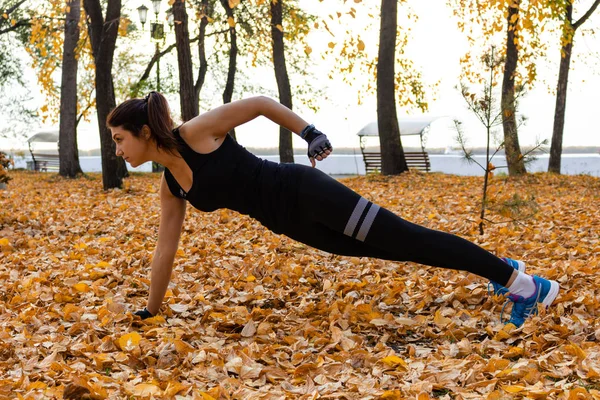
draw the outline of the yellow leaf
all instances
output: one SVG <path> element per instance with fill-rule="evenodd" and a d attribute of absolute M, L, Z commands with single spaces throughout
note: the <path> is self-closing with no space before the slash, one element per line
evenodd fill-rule
<path fill-rule="evenodd" d="M 335 43 L 333 42 L 329 42 L 328 45 L 329 48 L 333 49 L 335 47 Z"/>
<path fill-rule="evenodd" d="M 0 246 L 8 246 L 9 244 L 9 240 L 5 238 L 1 238 L 3 239 L 0 239 Z"/>
<path fill-rule="evenodd" d="M 507 385 L 509 386 L 504 386 L 503 389 L 504 390 L 507 392 L 512 393 L 518 393 L 524 390 L 525 388 L 524 386 L 516 385 Z"/>
<path fill-rule="evenodd" d="M 584 360 L 587 356 L 587 355 L 583 349 L 576 344 L 572 343 L 564 347 L 569 354 L 576 356 L 579 360 Z"/>
<path fill-rule="evenodd" d="M 132 394 L 135 396 L 149 396 L 160 395 L 162 394 L 162 390 L 157 386 L 153 384 L 149 384 L 143 383 L 135 386 Z"/>
<path fill-rule="evenodd" d="M 90 291 L 90 286 L 85 283 L 81 282 L 74 285 L 74 288 L 76 291 L 85 293 L 89 291 Z"/>
<path fill-rule="evenodd" d="M 118 344 L 121 349 L 121 350 L 126 351 L 132 350 L 134 348 L 138 345 L 141 339 L 141 336 L 136 332 L 132 332 L 121 336 L 118 340 Z"/>
<path fill-rule="evenodd" d="M 144 325 L 160 325 L 165 323 L 166 321 L 164 317 L 159 315 L 143 320 Z"/>
<path fill-rule="evenodd" d="M 484 370 L 487 372 L 495 372 L 499 370 L 503 370 L 507 368 L 510 363 L 510 361 L 505 359 L 491 359 L 488 363 Z"/>
<path fill-rule="evenodd" d="M 408 369 L 408 367 L 404 360 L 403 360 L 399 357 L 395 355 L 384 357 L 381 361 L 385 364 L 392 367 L 396 368 L 400 368 L 406 370 Z"/>
<path fill-rule="evenodd" d="M 234 8 L 238 5 L 239 5 L 241 0 L 229 0 L 229 6 L 230 8 Z"/>
<path fill-rule="evenodd" d="M 11 19 L 11 25 L 14 26 L 16 25 L 17 21 L 15 19 Z"/>
<path fill-rule="evenodd" d="M 568 400 L 585 400 L 590 399 L 589 393 L 585 388 L 579 387 L 569 391 L 569 395 Z"/>
<path fill-rule="evenodd" d="M 383 393 L 379 398 L 381 400 L 400 400 L 404 398 L 399 390 L 388 390 Z"/>
<path fill-rule="evenodd" d="M 440 310 L 437 310 L 434 317 L 434 321 L 436 325 L 444 327 L 452 322 L 452 320 L 446 317 L 442 316 Z"/>
<path fill-rule="evenodd" d="M 81 308 L 76 306 L 72 304 L 68 304 L 64 307 L 63 312 L 63 313 L 66 319 L 69 315 L 73 313 L 78 314 L 82 313 L 81 312 Z"/>
<path fill-rule="evenodd" d="M 217 400 L 214 397 L 205 392 L 200 392 L 201 395 L 203 400 Z"/>
<path fill-rule="evenodd" d="M 365 45 L 363 41 L 359 39 L 357 46 L 357 47 L 359 51 L 363 51 L 365 49 Z"/>
<path fill-rule="evenodd" d="M 72 302 L 73 300 L 73 296 L 68 295 L 60 293 L 56 293 L 54 296 L 54 301 L 60 303 L 65 303 Z"/>
<path fill-rule="evenodd" d="M 235 19 L 234 21 L 233 17 L 229 17 L 227 20 L 228 23 L 231 28 L 235 27 L 236 26 Z"/>
<path fill-rule="evenodd" d="M 310 46 L 306 46 L 304 50 L 307 55 L 310 55 L 312 51 L 312 48 Z"/>
<path fill-rule="evenodd" d="M 187 386 L 175 381 L 169 381 L 169 382 L 164 392 L 164 396 L 167 397 L 172 397 L 176 395 L 178 393 L 187 388 Z"/>
<path fill-rule="evenodd" d="M 247 276 L 246 281 L 248 282 L 252 282 L 256 281 L 256 277 L 252 275 L 248 275 L 250 276 Z"/>
<path fill-rule="evenodd" d="M 8 19 L 8 17 L 9 19 L 8 14 L 4 13 L 3 15 L 2 13 L 3 18 Z"/>
<path fill-rule="evenodd" d="M 175 346 L 176 351 L 180 354 L 185 355 L 189 353 L 190 352 L 194 351 L 194 347 L 187 343 L 181 340 L 177 339 L 173 343 Z"/>
<path fill-rule="evenodd" d="M 112 358 L 110 354 L 102 353 L 98 354 L 95 354 L 92 356 L 97 367 L 101 369 L 103 369 L 108 367 L 112 364 L 114 363 L 114 359 Z"/>
<path fill-rule="evenodd" d="M 519 357 L 523 355 L 524 353 L 524 349 L 519 347 L 514 346 L 516 347 L 511 347 L 504 355 L 504 357 L 509 358 Z"/>
<path fill-rule="evenodd" d="M 40 381 L 35 381 L 37 382 L 33 382 L 28 385 L 28 390 L 43 389 L 44 389 L 48 386 L 45 383 Z"/>
<path fill-rule="evenodd" d="M 516 329 L 515 325 L 511 323 L 507 323 L 494 337 L 494 340 L 500 341 L 505 340 L 511 337 L 512 335 L 512 331 Z"/>
<path fill-rule="evenodd" d="M 282 25 L 278 24 L 277 23 L 276 27 L 279 31 L 283 32 L 283 28 Z"/>

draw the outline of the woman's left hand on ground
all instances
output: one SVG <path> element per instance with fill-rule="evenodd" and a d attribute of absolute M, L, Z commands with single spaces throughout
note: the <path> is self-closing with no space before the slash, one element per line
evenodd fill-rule
<path fill-rule="evenodd" d="M 142 310 L 138 311 L 133 314 L 137 316 L 138 316 L 143 320 L 153 317 L 153 315 L 145 308 Z"/>

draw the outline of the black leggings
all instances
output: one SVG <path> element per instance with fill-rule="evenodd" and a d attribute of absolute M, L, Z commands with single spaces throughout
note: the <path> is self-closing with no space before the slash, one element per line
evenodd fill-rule
<path fill-rule="evenodd" d="M 431 266 L 468 271 L 506 286 L 514 270 L 502 260 L 480 247 L 466 240 L 454 235 L 430 229 L 408 222 L 391 212 L 368 201 L 352 190 L 319 170 L 311 168 L 303 174 L 299 185 L 298 200 L 300 210 L 293 222 L 283 232 L 286 236 L 321 250 L 340 255 L 377 258 L 395 261 L 409 261 Z"/>

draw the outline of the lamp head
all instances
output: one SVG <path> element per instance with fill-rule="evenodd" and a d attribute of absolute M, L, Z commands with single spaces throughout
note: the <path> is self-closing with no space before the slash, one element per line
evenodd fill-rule
<path fill-rule="evenodd" d="M 143 5 L 137 8 L 139 16 L 140 21 L 142 24 L 143 25 L 146 23 L 147 19 L 147 14 L 148 8 L 145 6 Z"/>
<path fill-rule="evenodd" d="M 152 0 L 153 9 L 155 14 L 157 15 L 160 11 L 160 6 L 161 0 Z"/>

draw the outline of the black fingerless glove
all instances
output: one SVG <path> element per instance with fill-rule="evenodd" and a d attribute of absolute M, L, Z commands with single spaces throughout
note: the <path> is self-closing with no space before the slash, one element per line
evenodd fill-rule
<path fill-rule="evenodd" d="M 135 312 L 135 313 L 133 314 L 138 316 L 143 320 L 153 317 L 153 316 L 145 307 L 143 310 Z"/>
<path fill-rule="evenodd" d="M 314 125 L 310 124 L 301 131 L 300 135 L 308 144 L 308 154 L 307 152 L 309 158 L 314 158 L 323 154 L 327 150 L 331 151 L 332 147 L 326 135 L 316 129 Z"/>

